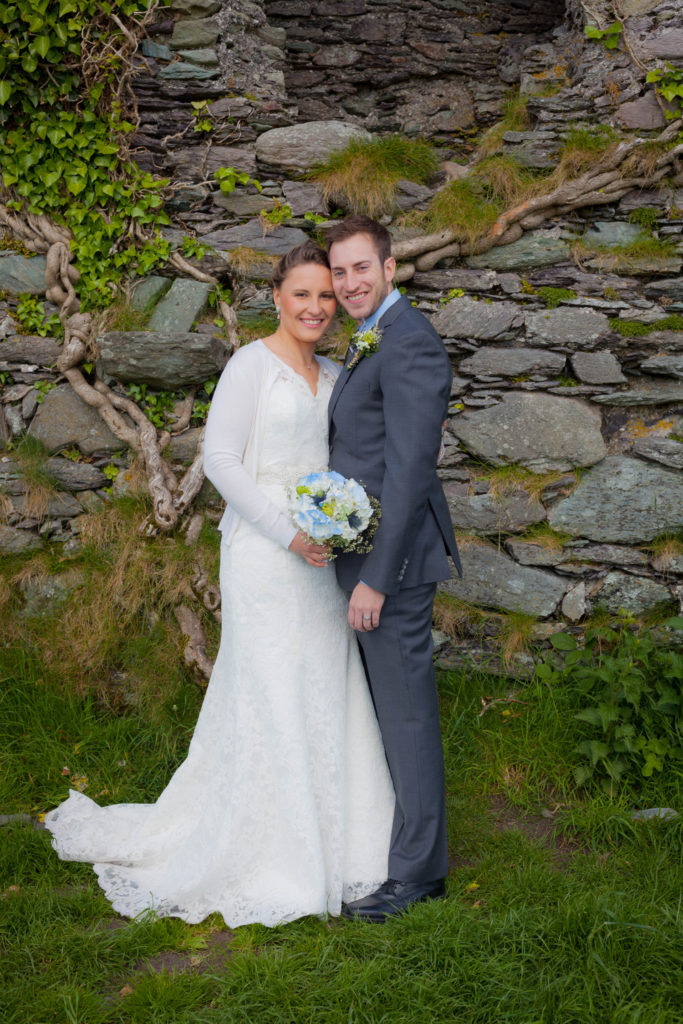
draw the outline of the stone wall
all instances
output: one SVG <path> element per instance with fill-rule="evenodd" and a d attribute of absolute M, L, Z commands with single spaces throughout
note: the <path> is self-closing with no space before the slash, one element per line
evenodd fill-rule
<path fill-rule="evenodd" d="M 519 82 L 528 48 L 549 43 L 564 19 L 564 4 L 553 0 L 513 0 L 509 2 L 478 3 L 455 0 L 406 0 L 388 5 L 380 0 L 335 0 L 325 3 L 291 0 L 283 3 L 266 0 L 265 10 L 270 22 L 286 31 L 285 85 L 289 96 L 298 102 L 300 117 L 307 119 L 352 118 L 372 130 L 405 132 L 440 137 L 449 143 L 466 141 L 474 125 L 481 126 L 499 118 L 502 98 L 512 83 Z"/>
<path fill-rule="evenodd" d="M 640 614 L 683 597 L 683 475 L 683 283 L 683 180 L 679 174 L 660 188 L 630 193 L 619 201 L 548 221 L 516 242 L 467 259 L 447 259 L 408 281 L 407 294 L 440 330 L 454 365 L 454 383 L 441 472 L 463 551 L 465 578 L 446 587 L 467 604 L 577 623 L 599 605 Z M 234 289 L 242 318 L 271 309 L 265 281 L 270 261 L 316 228 L 304 213 L 328 213 L 316 187 L 300 178 L 308 167 L 364 129 L 419 131 L 441 140 L 445 157 L 466 155 L 473 131 L 497 119 L 504 91 L 519 82 L 532 118 L 528 132 L 507 132 L 504 149 L 529 167 L 550 168 L 570 124 L 600 122 L 650 135 L 666 123 L 665 112 L 630 53 L 585 42 L 580 4 L 571 2 L 561 25 L 558 4 L 445 2 L 385 4 L 348 0 L 323 5 L 296 0 L 264 5 L 216 0 L 178 0 L 160 15 L 140 56 L 144 66 L 136 85 L 142 123 L 134 141 L 142 164 L 171 173 L 176 188 L 169 205 L 175 225 L 165 233 L 175 246 L 188 231 L 210 250 L 201 263 Z M 52 369 L 58 348 L 52 339 L 21 336 L 12 317 L 18 292 L 42 293 L 44 260 L 0 251 L 0 285 L 9 298 L 0 304 L 0 438 L 17 440 L 27 431 L 48 446 L 56 491 L 39 517 L 12 452 L 0 457 L 0 489 L 4 494 L 0 549 L 10 553 L 49 543 L 78 546 L 79 517 L 108 498 L 104 470 L 113 465 L 121 469 L 114 491 L 126 490 L 130 457 Z M 105 333 L 100 339 L 100 371 L 112 380 L 172 391 L 193 386 L 220 370 L 227 355 L 224 342 L 205 314 L 207 287 L 162 276 L 141 283 L 132 304 L 155 307 L 146 332 Z M 635 54 L 683 62 L 683 15 L 672 1 L 625 0 L 627 40 Z M 212 181 L 213 169 L 235 166 L 261 178 L 263 191 L 250 185 L 223 196 Z M 668 258 L 629 254 L 628 246 L 643 233 L 672 244 Z M 170 443 L 167 457 L 178 465 L 191 459 L 199 430 L 196 426 Z M 396 214 L 426 203 L 439 185 L 403 186 Z M 265 231 L 258 214 L 280 202 L 292 207 L 286 223 Z M 203 100 L 213 131 L 196 131 L 196 102 Z M 409 234 L 396 216 L 388 225 L 398 240 Z"/>

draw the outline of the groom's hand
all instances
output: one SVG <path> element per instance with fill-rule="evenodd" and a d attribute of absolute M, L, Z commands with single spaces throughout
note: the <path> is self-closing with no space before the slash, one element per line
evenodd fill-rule
<path fill-rule="evenodd" d="M 312 542 L 300 530 L 295 536 L 289 546 L 289 550 L 299 555 L 303 558 L 311 565 L 315 567 L 325 567 L 328 563 L 329 552 L 326 547 Z"/>
<path fill-rule="evenodd" d="M 359 582 L 352 593 L 349 604 L 348 620 L 351 627 L 357 631 L 370 631 L 378 627 L 382 608 L 385 600 L 385 594 L 375 590 L 366 584 Z"/>

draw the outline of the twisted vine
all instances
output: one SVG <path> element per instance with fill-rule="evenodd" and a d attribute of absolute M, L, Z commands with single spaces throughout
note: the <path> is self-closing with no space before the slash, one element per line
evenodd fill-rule
<path fill-rule="evenodd" d="M 473 243 L 462 242 L 459 230 L 450 229 L 397 242 L 392 248 L 396 259 L 412 261 L 399 268 L 400 280 L 407 281 L 418 271 L 430 271 L 441 259 L 483 253 L 496 246 L 509 244 L 550 218 L 566 214 L 580 207 L 613 203 L 634 189 L 651 188 L 673 171 L 676 181 L 683 180 L 683 142 L 658 156 L 653 171 L 645 173 L 628 173 L 640 148 L 652 145 L 652 141 L 662 144 L 671 143 L 683 126 L 683 117 L 671 122 L 655 140 L 634 139 L 622 142 L 579 177 L 565 181 L 549 192 L 525 200 L 502 213 L 484 237 Z"/>

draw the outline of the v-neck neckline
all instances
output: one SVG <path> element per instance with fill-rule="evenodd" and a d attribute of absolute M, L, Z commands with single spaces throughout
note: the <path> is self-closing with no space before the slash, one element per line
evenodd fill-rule
<path fill-rule="evenodd" d="M 279 363 L 302 380 L 307 389 L 313 398 L 317 398 L 319 393 L 320 388 L 321 372 L 322 368 L 320 363 L 315 356 L 313 357 L 316 363 L 318 371 L 317 376 L 315 389 L 314 391 L 307 379 L 302 374 L 295 370 L 292 366 L 279 356 L 267 345 L 263 339 L 258 339 L 263 346 L 272 356 Z"/>

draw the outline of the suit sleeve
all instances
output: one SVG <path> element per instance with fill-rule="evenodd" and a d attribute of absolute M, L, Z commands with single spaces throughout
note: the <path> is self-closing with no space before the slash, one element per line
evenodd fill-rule
<path fill-rule="evenodd" d="M 452 376 L 449 360 L 440 337 L 427 325 L 418 325 L 387 339 L 380 372 L 385 432 L 385 471 L 380 498 L 382 514 L 372 549 L 363 563 L 361 577 L 368 585 L 385 594 L 396 594 L 400 587 L 400 574 L 407 564 L 414 537 L 423 522 L 434 477 L 441 440 L 441 428 L 447 412 Z"/>
<path fill-rule="evenodd" d="M 204 453 L 204 472 L 231 508 L 267 536 L 287 548 L 298 531 L 291 520 L 266 497 L 244 467 L 244 455 L 255 425 L 262 384 L 258 369 L 245 350 L 241 350 L 232 357 L 222 375 L 216 388 L 207 420 Z"/>

